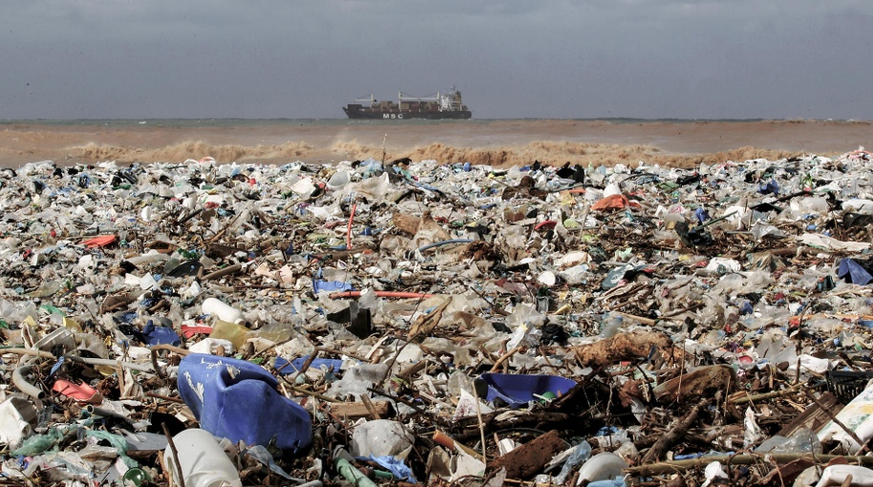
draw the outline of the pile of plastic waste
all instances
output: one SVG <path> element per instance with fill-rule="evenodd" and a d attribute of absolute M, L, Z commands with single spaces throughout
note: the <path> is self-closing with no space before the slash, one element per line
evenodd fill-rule
<path fill-rule="evenodd" d="M 873 155 L 861 149 L 833 158 L 814 156 L 701 164 L 693 170 L 654 166 L 581 167 L 569 164 L 500 168 L 442 161 L 347 161 L 332 166 L 222 164 L 209 158 L 184 163 L 57 165 L 49 160 L 0 171 L 0 322 L 3 383 L 0 393 L 0 474 L 9 485 L 307 485 L 577 485 L 602 486 L 659 485 L 872 485 L 873 398 L 870 331 L 873 326 Z"/>

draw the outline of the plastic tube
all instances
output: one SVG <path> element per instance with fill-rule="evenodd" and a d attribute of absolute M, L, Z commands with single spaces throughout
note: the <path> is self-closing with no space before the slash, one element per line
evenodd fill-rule
<path fill-rule="evenodd" d="M 376 487 L 375 483 L 364 475 L 361 471 L 356 468 L 343 458 L 337 458 L 335 462 L 337 471 L 347 480 L 357 487 Z"/>
<path fill-rule="evenodd" d="M 144 365 L 128 362 L 123 362 L 111 359 L 89 358 L 72 355 L 65 355 L 65 357 L 73 361 L 90 365 L 100 365 L 114 367 L 120 364 L 122 367 L 143 372 L 155 372 L 151 365 Z"/>
<path fill-rule="evenodd" d="M 435 294 L 411 292 L 385 291 L 374 291 L 374 295 L 377 297 L 390 298 L 403 298 L 407 299 L 424 298 L 428 298 L 436 296 Z M 355 298 L 361 296 L 361 291 L 347 291 L 329 294 L 329 298 L 333 299 L 342 298 Z"/>
<path fill-rule="evenodd" d="M 449 240 L 435 242 L 428 244 L 418 248 L 417 251 L 421 252 L 435 247 L 440 246 L 452 244 L 457 244 L 470 243 L 474 241 L 473 239 L 451 239 Z"/>
<path fill-rule="evenodd" d="M 554 228 L 557 224 L 557 222 L 553 220 L 546 220 L 544 221 L 539 223 L 535 226 L 534 230 L 539 230 L 543 228 L 550 228 L 548 229 Z"/>
<path fill-rule="evenodd" d="M 130 421 L 130 419 L 122 414 L 104 408 L 96 407 L 93 405 L 86 405 L 85 410 L 90 414 L 105 417 L 109 417 L 121 419 L 126 421 Z"/>
<path fill-rule="evenodd" d="M 12 376 L 13 383 L 24 393 L 34 398 L 41 399 L 45 396 L 45 392 L 33 385 L 25 379 L 25 375 L 31 372 L 33 368 L 33 365 L 26 363 L 21 365 L 13 371 Z"/>
<path fill-rule="evenodd" d="M 295 487 L 322 487 L 323 485 L 322 481 L 318 480 L 314 480 L 312 481 L 307 482 L 300 484 L 299 484 Z"/>
<path fill-rule="evenodd" d="M 0 347 L 0 355 L 8 353 L 13 353 L 23 355 L 38 356 L 44 358 L 54 359 L 55 357 L 51 352 L 33 349 L 19 348 L 15 347 L 11 348 L 6 348 Z"/>

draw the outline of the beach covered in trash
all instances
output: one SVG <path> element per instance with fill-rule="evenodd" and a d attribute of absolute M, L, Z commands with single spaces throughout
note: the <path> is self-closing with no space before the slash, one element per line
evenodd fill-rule
<path fill-rule="evenodd" d="M 12 485 L 453 485 L 498 487 L 502 485 L 870 485 L 873 400 L 870 329 L 873 325 L 871 230 L 873 226 L 872 154 L 861 149 L 834 157 L 814 156 L 704 163 L 687 170 L 639 163 L 614 167 L 541 164 L 503 168 L 459 162 L 367 159 L 327 165 L 226 163 L 209 158 L 181 163 L 57 165 L 49 160 L 0 171 L 0 199 L 5 210 L 0 226 L 0 295 L 3 377 L 0 407 L 3 482 Z"/>

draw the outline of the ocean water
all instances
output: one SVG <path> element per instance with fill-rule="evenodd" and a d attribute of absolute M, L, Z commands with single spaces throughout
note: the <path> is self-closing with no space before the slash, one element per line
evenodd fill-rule
<path fill-rule="evenodd" d="M 0 127 L 14 125 L 76 126 L 81 127 L 131 127 L 138 126 L 188 128 L 207 127 L 248 127 L 271 126 L 304 126 L 337 127 L 364 125 L 380 125 L 389 126 L 401 124 L 405 126 L 430 126 L 441 124 L 486 125 L 495 123 L 518 122 L 538 122 L 554 120 L 537 118 L 509 119 L 428 120 L 416 119 L 394 120 L 354 120 L 342 118 L 307 119 L 254 119 L 222 118 L 188 119 L 68 119 L 62 120 L 44 119 L 0 120 Z M 682 119 L 670 118 L 656 119 L 622 118 L 589 118 L 561 119 L 565 121 L 576 122 L 621 124 L 664 123 L 682 124 L 702 122 L 713 123 L 738 123 L 759 122 L 765 119 Z"/>
<path fill-rule="evenodd" d="M 407 157 L 416 160 L 432 159 L 442 163 L 467 162 L 500 166 L 529 164 L 537 160 L 549 164 L 613 165 L 646 163 L 691 166 L 710 159 L 715 162 L 739 158 L 777 158 L 806 153 L 835 154 L 851 151 L 873 139 L 873 125 L 869 122 L 789 120 L 642 120 L 630 118 L 558 120 L 533 119 L 491 120 L 357 120 L 335 119 L 233 119 L 13 120 L 0 121 L 0 165 L 11 167 L 38 160 L 52 160 L 61 164 L 91 163 L 112 160 L 122 163 L 181 162 L 210 156 L 222 163 L 285 163 L 300 160 L 317 164 L 371 158 L 390 160 Z"/>

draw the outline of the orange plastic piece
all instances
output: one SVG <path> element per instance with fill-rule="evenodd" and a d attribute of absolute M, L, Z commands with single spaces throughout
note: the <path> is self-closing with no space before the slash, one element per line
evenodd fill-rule
<path fill-rule="evenodd" d="M 59 378 L 53 385 L 52 390 L 77 401 L 84 403 L 99 404 L 103 402 L 103 397 L 101 393 L 87 384 L 83 384 L 77 385 L 71 382 Z"/>
<path fill-rule="evenodd" d="M 118 238 L 114 235 L 104 235 L 106 236 L 101 236 L 90 239 L 83 242 L 88 248 L 105 247 L 115 242 Z"/>

